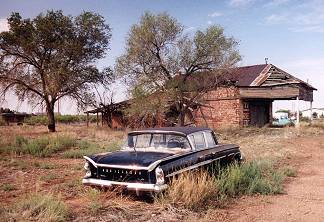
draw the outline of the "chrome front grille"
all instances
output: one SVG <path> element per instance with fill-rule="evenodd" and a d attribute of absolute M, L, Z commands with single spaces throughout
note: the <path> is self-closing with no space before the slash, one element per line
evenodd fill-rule
<path fill-rule="evenodd" d="M 149 182 L 148 173 L 146 170 L 138 170 L 124 169 L 114 168 L 102 167 L 98 167 L 98 177 L 101 179 L 113 181 L 124 182 L 136 182 L 147 183 Z"/>

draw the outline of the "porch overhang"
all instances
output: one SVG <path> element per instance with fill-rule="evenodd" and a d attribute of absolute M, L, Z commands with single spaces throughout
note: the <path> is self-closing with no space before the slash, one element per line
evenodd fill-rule
<path fill-rule="evenodd" d="M 300 100 L 309 101 L 313 101 L 313 90 L 317 90 L 315 89 L 304 86 L 296 84 L 297 85 L 287 85 L 256 87 L 240 87 L 239 90 L 240 94 L 240 98 L 245 99 L 259 99 L 280 100 L 294 100 L 298 98 Z"/>

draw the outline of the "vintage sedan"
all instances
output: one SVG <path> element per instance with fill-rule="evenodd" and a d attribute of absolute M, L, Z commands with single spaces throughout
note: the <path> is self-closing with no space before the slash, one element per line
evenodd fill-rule
<path fill-rule="evenodd" d="M 86 174 L 83 179 L 83 184 L 87 185 L 107 187 L 120 187 L 128 190 L 158 192 L 166 189 L 171 178 L 178 174 L 217 162 L 229 163 L 233 161 L 241 161 L 243 156 L 238 146 L 233 144 L 219 144 L 213 131 L 209 128 L 193 127 L 162 127 L 129 132 L 127 137 L 127 141 L 120 151 L 116 152 L 99 154 L 84 157 L 86 161 L 85 166 Z"/>

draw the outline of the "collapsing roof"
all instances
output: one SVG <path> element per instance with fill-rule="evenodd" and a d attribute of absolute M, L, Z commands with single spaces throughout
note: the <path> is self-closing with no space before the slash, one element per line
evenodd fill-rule
<path fill-rule="evenodd" d="M 240 67 L 236 68 L 230 70 L 226 76 L 229 79 L 233 82 L 236 82 L 236 85 L 242 87 L 272 86 L 276 85 L 293 84 L 302 84 L 314 90 L 317 90 L 313 86 L 291 75 L 275 66 L 271 64 L 259 64 L 261 65 L 256 65 Z"/>
<path fill-rule="evenodd" d="M 221 73 L 220 75 L 214 72 L 204 72 L 198 73 L 190 77 L 191 80 L 197 81 L 200 85 L 205 84 L 225 83 L 229 83 L 240 88 L 240 92 L 241 98 L 254 99 L 253 98 L 278 100 L 283 99 L 296 99 L 297 97 L 302 100 L 309 101 L 313 101 L 313 90 L 317 89 L 305 82 L 280 69 L 272 64 L 261 64 L 257 65 L 247 66 L 233 68 Z M 108 106 L 116 109 L 117 110 L 121 110 L 130 105 L 132 101 L 131 99 L 105 106 L 85 112 L 88 113 L 93 113 L 104 112 Z"/>

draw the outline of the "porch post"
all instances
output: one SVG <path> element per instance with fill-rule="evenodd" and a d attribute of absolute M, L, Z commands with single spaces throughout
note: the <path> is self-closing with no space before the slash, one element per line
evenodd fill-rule
<path fill-rule="evenodd" d="M 271 126 L 273 122 L 273 101 L 271 101 L 269 107 L 269 122 Z"/>
<path fill-rule="evenodd" d="M 296 104 L 297 102 L 296 107 L 296 127 L 299 127 L 300 125 L 300 121 L 299 114 L 300 116 L 299 107 L 299 95 L 296 99 Z"/>
<path fill-rule="evenodd" d="M 313 113 L 312 102 L 314 101 L 310 101 L 310 124 L 312 124 L 313 120 Z"/>

